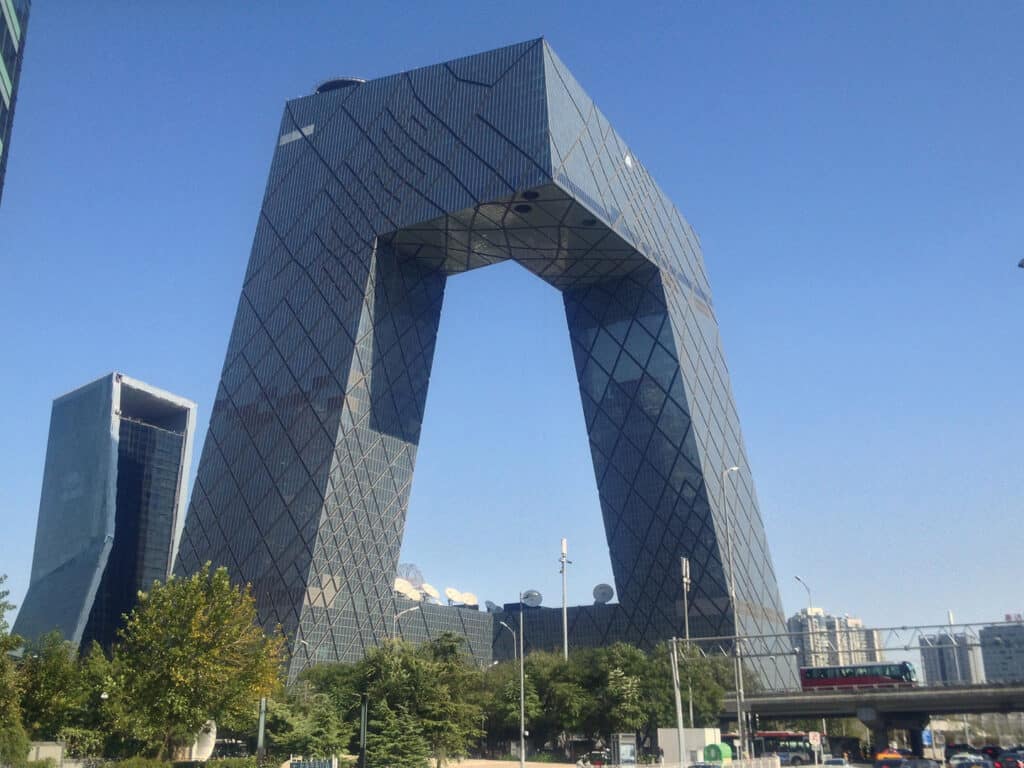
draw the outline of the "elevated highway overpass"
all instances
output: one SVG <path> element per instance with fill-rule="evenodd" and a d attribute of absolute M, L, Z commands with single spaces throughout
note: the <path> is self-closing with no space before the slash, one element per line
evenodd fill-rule
<path fill-rule="evenodd" d="M 872 730 L 875 748 L 887 745 L 889 728 L 904 728 L 910 733 L 911 745 L 916 754 L 921 754 L 921 732 L 931 716 L 955 714 L 976 714 L 1024 712 L 1024 683 L 984 684 L 964 686 L 902 688 L 868 687 L 775 693 L 759 693 L 745 697 L 745 711 L 765 719 L 804 719 L 828 717 L 856 717 Z M 722 716 L 725 721 L 736 721 L 736 701 L 730 696 L 724 703 Z"/>

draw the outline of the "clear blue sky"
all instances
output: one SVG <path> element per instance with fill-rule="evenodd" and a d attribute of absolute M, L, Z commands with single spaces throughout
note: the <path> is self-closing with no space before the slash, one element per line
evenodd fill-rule
<path fill-rule="evenodd" d="M 805 604 L 796 574 L 812 585 L 815 603 L 878 624 L 942 621 L 946 608 L 977 621 L 1024 609 L 1019 584 L 1024 504 L 1024 271 L 1015 267 L 1024 254 L 1024 6 L 1013 3 L 543 3 L 137 2 L 37 0 L 33 10 L 0 224 L 0 564 L 17 602 L 27 588 L 51 399 L 114 368 L 198 401 L 203 439 L 284 103 L 334 74 L 374 77 L 544 35 L 701 235 L 761 507 L 787 613 Z M 592 586 L 611 577 L 560 298 L 554 290 L 514 265 L 500 265 L 449 280 L 403 554 L 439 586 L 457 586 L 501 603 L 530 586 L 558 602 L 558 538 L 571 539 L 570 600 L 588 602 Z"/>

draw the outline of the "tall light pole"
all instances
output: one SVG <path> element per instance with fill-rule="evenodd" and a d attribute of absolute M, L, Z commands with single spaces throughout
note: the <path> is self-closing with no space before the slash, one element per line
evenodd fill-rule
<path fill-rule="evenodd" d="M 812 627 L 811 610 L 812 606 L 811 591 L 808 585 L 798 576 L 794 576 L 794 579 L 803 586 L 807 593 L 807 622 L 808 632 L 804 637 L 803 642 L 811 646 L 810 654 L 806 648 L 804 650 L 804 663 L 809 666 L 815 666 L 814 651 L 813 651 L 815 644 L 812 632 Z"/>
<path fill-rule="evenodd" d="M 406 609 L 401 611 L 397 613 L 393 616 L 393 628 L 392 637 L 393 639 L 397 637 L 397 628 L 398 618 L 404 615 L 420 609 L 420 606 L 417 605 Z"/>
<path fill-rule="evenodd" d="M 670 663 L 672 667 L 672 677 L 677 729 L 677 746 L 680 757 L 680 764 L 682 768 L 686 768 L 687 762 L 685 740 L 685 734 L 680 696 L 680 682 L 678 665 L 679 661 L 678 654 L 677 638 L 672 636 L 671 643 Z"/>
<path fill-rule="evenodd" d="M 568 632 L 567 609 L 567 565 L 572 563 L 567 557 L 567 538 L 561 538 L 560 572 L 562 579 L 562 613 L 563 635 L 563 656 L 564 660 L 568 660 Z"/>
<path fill-rule="evenodd" d="M 810 630 L 811 624 L 811 615 L 812 601 L 810 588 L 804 580 L 795 575 L 794 579 L 803 586 L 807 593 L 807 620 L 808 630 Z M 825 737 L 828 735 L 826 719 L 822 716 L 821 721 L 822 733 Z M 839 649 L 836 648 L 837 663 L 841 663 Z M 827 635 L 828 627 L 825 621 L 826 639 L 826 645 L 830 644 Z M 809 633 L 804 636 L 809 639 L 813 639 L 813 635 Z M 815 763 L 818 764 L 818 753 L 816 750 L 815 755 Z"/>
<path fill-rule="evenodd" d="M 520 761 L 520 768 L 525 768 L 525 666 L 523 633 L 524 619 L 524 615 L 523 593 L 520 593 L 519 628 L 519 650 L 520 672 Z"/>
<path fill-rule="evenodd" d="M 739 471 L 739 467 L 734 465 L 722 471 L 720 486 L 720 505 L 726 519 L 726 527 L 729 570 L 729 594 L 733 612 L 734 622 L 734 671 L 739 742 L 741 753 L 741 757 L 746 758 L 747 752 L 745 723 L 742 662 L 735 577 L 735 571 L 732 523 L 732 517 L 725 503 L 726 477 L 731 473 Z"/>
<path fill-rule="evenodd" d="M 524 614 L 526 606 L 537 607 L 541 604 L 542 598 L 541 594 L 535 590 L 528 590 L 519 593 L 519 651 L 520 673 L 520 768 L 525 768 L 525 737 L 526 733 L 525 722 L 525 665 L 524 642 Z"/>
<path fill-rule="evenodd" d="M 810 610 L 812 606 L 811 591 L 809 587 L 803 579 L 798 576 L 794 576 L 794 578 L 805 590 L 807 594 L 807 598 L 808 616 L 810 615 Z"/>
<path fill-rule="evenodd" d="M 688 557 L 680 557 L 684 610 L 684 630 L 687 661 L 688 693 L 688 706 L 690 727 L 694 728 L 694 719 L 692 685 L 692 671 L 689 664 L 690 644 L 688 609 L 688 594 L 691 587 L 690 565 Z"/>
<path fill-rule="evenodd" d="M 518 659 L 517 639 L 517 634 L 507 623 L 503 621 L 499 621 L 500 626 L 507 630 L 511 633 L 513 640 L 513 659 L 516 660 Z"/>

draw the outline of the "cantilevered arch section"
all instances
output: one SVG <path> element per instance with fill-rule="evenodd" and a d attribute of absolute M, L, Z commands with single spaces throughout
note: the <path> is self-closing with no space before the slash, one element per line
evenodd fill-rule
<path fill-rule="evenodd" d="M 738 617 L 744 634 L 784 632 L 777 587 L 749 474 L 740 472 L 722 494 L 721 469 L 746 460 L 699 245 L 690 228 L 543 39 L 367 82 L 336 80 L 286 107 L 179 556 L 178 570 L 188 573 L 207 560 L 227 565 L 236 579 L 253 582 L 262 621 L 281 625 L 292 640 L 292 673 L 317 660 L 355 659 L 389 635 L 397 605 L 393 589 L 443 296 L 449 275 L 513 259 L 563 293 L 619 604 L 573 611 L 573 642 L 628 640 L 647 647 L 681 632 L 683 624 L 679 556 L 690 556 L 695 580 L 689 608 L 694 635 L 731 635 L 734 609 L 728 593 L 727 519 L 733 521 Z M 456 620 L 439 608 L 419 611 L 425 634 L 443 625 L 465 631 L 476 654 L 490 654 L 490 616 L 460 609 Z M 753 657 L 767 683 L 794 677 L 792 663 Z"/>

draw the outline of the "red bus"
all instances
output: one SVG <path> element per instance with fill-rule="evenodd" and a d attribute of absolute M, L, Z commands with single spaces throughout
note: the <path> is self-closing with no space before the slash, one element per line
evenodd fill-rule
<path fill-rule="evenodd" d="M 917 680 L 914 666 L 908 662 L 874 662 L 843 666 L 807 667 L 800 668 L 801 685 L 804 690 L 828 688 L 842 688 L 862 686 L 871 686 L 910 687 L 916 685 Z"/>

